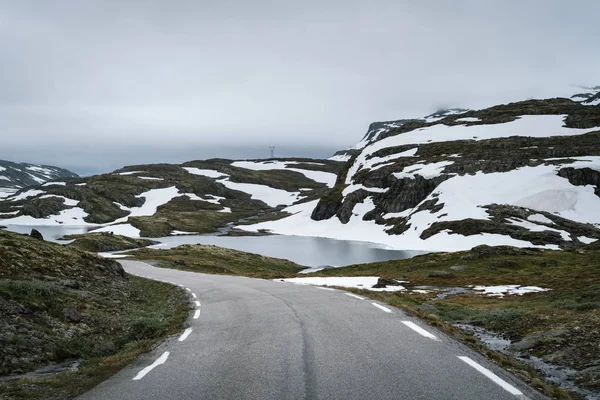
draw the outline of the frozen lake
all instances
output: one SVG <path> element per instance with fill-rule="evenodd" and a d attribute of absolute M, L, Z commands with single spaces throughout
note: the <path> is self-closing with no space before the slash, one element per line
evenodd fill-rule
<path fill-rule="evenodd" d="M 279 235 L 269 236 L 257 236 L 235 237 L 208 235 L 190 235 L 188 236 L 172 236 L 152 239 L 162 243 L 151 247 L 159 249 L 171 248 L 184 244 L 200 244 L 213 245 L 274 257 L 287 259 L 302 265 L 313 267 L 332 266 L 342 266 L 354 264 L 408 258 L 425 252 L 405 250 L 391 250 L 375 243 L 339 240 L 315 237 Z M 78 227 L 74 226 L 24 226 L 10 225 L 6 229 L 21 233 L 29 233 L 33 227 L 37 229 L 44 235 L 45 240 L 60 242 L 56 239 L 67 234 L 85 233 L 94 228 L 87 226 Z"/>

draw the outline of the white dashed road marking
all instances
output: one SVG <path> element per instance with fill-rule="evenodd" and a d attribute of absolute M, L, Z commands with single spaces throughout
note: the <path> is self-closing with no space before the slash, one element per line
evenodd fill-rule
<path fill-rule="evenodd" d="M 336 289 L 324 287 L 317 286 L 315 287 L 322 290 L 335 291 Z"/>
<path fill-rule="evenodd" d="M 198 297 L 195 295 L 197 294 L 193 293 L 191 294 L 194 299 Z"/>
<path fill-rule="evenodd" d="M 349 296 L 360 300 L 364 300 L 366 298 L 350 293 L 344 293 Z"/>
<path fill-rule="evenodd" d="M 185 290 L 191 292 L 191 289 L 187 288 L 185 288 Z"/>
<path fill-rule="evenodd" d="M 192 333 L 192 328 L 187 328 L 177 341 L 181 341 L 179 342 L 186 340 L 188 336 Z"/>
<path fill-rule="evenodd" d="M 468 357 L 464 356 L 458 356 L 459 360 L 460 359 L 481 373 L 508 392 L 517 397 L 524 399 L 526 398 L 521 391 L 503 380 L 491 371 L 480 365 Z"/>
<path fill-rule="evenodd" d="M 410 321 L 402 321 L 403 324 L 415 331 L 421 335 L 428 338 L 439 341 L 439 339 L 434 335 L 430 333 L 426 330 L 420 327 L 414 323 Z"/>
<path fill-rule="evenodd" d="M 194 302 L 196 306 L 196 307 L 200 307 L 201 306 L 200 301 L 196 301 Z"/>
<path fill-rule="evenodd" d="M 133 379 L 134 380 L 139 380 L 141 379 L 153 369 L 158 366 L 165 363 L 170 353 L 166 350 L 154 363 L 149 366 L 146 367 L 139 372 Z"/>
<path fill-rule="evenodd" d="M 388 308 L 383 306 L 376 303 L 370 303 L 374 306 L 380 309 L 385 312 L 389 313 L 393 313 L 391 312 L 393 311 Z"/>
<path fill-rule="evenodd" d="M 202 310 L 198 309 L 197 310 L 196 309 L 193 317 L 194 319 L 198 319 L 200 315 L 201 311 Z"/>

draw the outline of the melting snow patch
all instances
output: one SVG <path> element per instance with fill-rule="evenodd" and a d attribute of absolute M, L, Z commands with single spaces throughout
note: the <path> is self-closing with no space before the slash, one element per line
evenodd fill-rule
<path fill-rule="evenodd" d="M 191 174 L 196 175 L 203 176 L 211 178 L 219 178 L 224 177 L 230 175 L 222 173 L 215 170 L 202 169 L 191 167 L 182 167 Z"/>
<path fill-rule="evenodd" d="M 544 223 L 549 224 L 554 224 L 554 222 L 548 218 L 541 214 L 532 214 L 527 218 L 529 221 L 536 222 Z"/>
<path fill-rule="evenodd" d="M 135 174 L 142 173 L 145 171 L 126 171 L 128 172 L 124 172 L 118 173 L 118 175 L 127 176 L 125 175 L 130 175 Z"/>
<path fill-rule="evenodd" d="M 406 290 L 402 285 L 394 286 L 388 286 L 384 288 L 373 288 L 373 286 L 377 284 L 379 277 L 304 277 L 302 278 L 297 278 L 275 279 L 275 280 L 305 285 L 326 286 L 335 286 L 351 288 L 363 289 L 382 292 L 402 291 Z M 398 283 L 403 283 L 399 281 Z"/>
<path fill-rule="evenodd" d="M 505 295 L 521 295 L 531 293 L 549 291 L 550 289 L 533 286 L 507 285 L 501 285 L 497 286 L 476 286 L 471 289 L 483 292 L 480 294 L 496 297 L 502 297 Z"/>
<path fill-rule="evenodd" d="M 66 182 L 49 182 L 42 184 L 42 186 L 65 186 L 66 184 Z"/>
<path fill-rule="evenodd" d="M 585 244 L 590 244 L 597 241 L 598 239 L 586 237 L 585 236 L 582 236 L 578 237 L 578 239 L 579 241 Z"/>
<path fill-rule="evenodd" d="M 169 234 L 172 235 L 196 235 L 199 233 L 195 232 L 190 232 L 174 230 Z"/>
<path fill-rule="evenodd" d="M 255 184 L 231 182 L 227 179 L 217 181 L 230 189 L 241 191 L 251 195 L 251 199 L 259 200 L 272 207 L 275 207 L 282 204 L 285 205 L 290 205 L 297 201 L 300 195 L 300 192 L 289 192 L 284 190 L 272 188 L 268 186 Z"/>
<path fill-rule="evenodd" d="M 29 197 L 34 197 L 45 192 L 41 190 L 33 189 L 34 190 L 29 190 L 25 192 L 21 193 L 14 197 L 9 199 L 11 201 L 17 201 L 25 199 Z"/>
<path fill-rule="evenodd" d="M 405 167 L 402 172 L 392 174 L 397 178 L 400 179 L 407 177 L 408 178 L 414 179 L 415 175 L 419 175 L 426 179 L 430 179 L 441 175 L 445 167 L 454 164 L 454 161 L 441 161 L 436 163 L 424 164 L 417 164 Z"/>
<path fill-rule="evenodd" d="M 163 178 L 154 177 L 138 176 L 139 179 L 148 180 L 157 180 L 161 181 L 165 179 Z"/>
<path fill-rule="evenodd" d="M 481 119 L 474 117 L 465 117 L 457 119 L 456 120 L 456 121 L 461 122 L 480 122 L 481 120 Z"/>

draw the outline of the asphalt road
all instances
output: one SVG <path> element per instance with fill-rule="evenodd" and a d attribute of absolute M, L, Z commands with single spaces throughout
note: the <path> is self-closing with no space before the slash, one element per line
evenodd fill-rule
<path fill-rule="evenodd" d="M 184 333 L 165 342 L 152 352 L 141 357 L 135 363 L 80 397 L 80 399 L 145 399 L 258 399 L 262 400 L 311 399 L 439 399 L 482 400 L 526 398 L 533 399 L 545 398 L 509 374 L 493 365 L 463 345 L 397 309 L 341 291 L 249 278 L 200 274 L 157 268 L 136 261 L 121 261 L 127 272 L 188 287 L 195 308 L 190 313 L 189 326 Z"/>

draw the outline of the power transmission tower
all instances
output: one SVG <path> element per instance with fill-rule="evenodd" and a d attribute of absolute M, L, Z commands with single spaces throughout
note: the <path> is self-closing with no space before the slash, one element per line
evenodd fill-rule
<path fill-rule="evenodd" d="M 275 146 L 269 146 L 271 158 L 274 158 L 274 154 Z"/>

